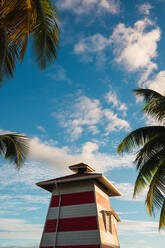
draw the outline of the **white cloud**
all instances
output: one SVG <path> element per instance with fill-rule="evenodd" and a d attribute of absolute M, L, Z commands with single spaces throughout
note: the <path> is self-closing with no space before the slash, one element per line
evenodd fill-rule
<path fill-rule="evenodd" d="M 102 112 L 101 108 L 100 101 L 96 99 L 92 100 L 85 96 L 80 96 L 76 101 L 71 110 L 67 113 L 63 113 L 58 115 L 58 119 L 59 119 L 61 124 L 67 129 L 70 134 L 72 138 L 72 140 L 77 139 L 82 134 L 84 126 L 85 127 L 89 127 L 89 129 L 87 129 L 95 135 L 98 131 L 96 125 L 96 124 L 100 122 L 102 116 Z"/>
<path fill-rule="evenodd" d="M 141 234 L 148 235 L 159 235 L 158 230 L 158 222 L 150 221 L 146 221 L 128 220 L 122 220 L 122 222 L 118 224 L 118 227 L 120 234 L 127 235 L 136 235 L 138 234 L 143 235 Z M 162 233 L 162 234 L 165 233 L 163 230 Z M 133 229 L 133 233 L 132 231 Z"/>
<path fill-rule="evenodd" d="M 56 81 L 63 81 L 71 85 L 73 82 L 68 76 L 66 71 L 62 66 L 58 65 L 57 64 L 54 68 L 53 66 L 53 70 L 52 68 L 51 70 L 47 75 L 51 78 Z"/>
<path fill-rule="evenodd" d="M 157 57 L 157 44 L 161 37 L 161 33 L 159 27 L 156 27 L 149 31 L 145 29 L 151 28 L 154 24 L 149 19 L 145 18 L 144 20 L 137 21 L 134 25 L 134 27 L 126 27 L 125 24 L 120 23 L 114 30 L 111 36 L 111 41 L 114 45 L 114 54 L 116 57 L 116 62 L 124 65 L 126 70 L 133 72 L 136 71 L 142 71 L 141 79 L 139 80 L 139 84 L 145 81 L 154 69 L 157 69 L 157 64 L 152 60 Z"/>
<path fill-rule="evenodd" d="M 43 126 L 39 125 L 37 125 L 36 128 L 40 131 L 44 133 L 46 132 L 45 128 Z"/>
<path fill-rule="evenodd" d="M 49 200 L 49 196 L 43 196 L 35 194 L 20 194 L 20 192 L 16 193 L 15 192 L 11 190 L 10 193 L 6 194 L 0 194 L 0 214 L 7 214 L 8 217 L 10 213 L 11 214 L 18 215 L 20 214 L 20 211 L 34 211 L 39 209 L 42 205 L 43 204 L 47 204 Z M 3 204 L 4 202 L 5 200 L 5 205 Z M 40 206 L 37 204 L 40 203 Z M 13 178 L 15 177 L 13 174 Z M 19 182 L 18 180 L 16 183 Z M 14 211 L 12 210 L 15 209 Z"/>
<path fill-rule="evenodd" d="M 139 5 L 138 8 L 140 14 L 149 15 L 150 14 L 150 10 L 153 8 L 150 3 L 146 2 L 146 3 Z"/>
<path fill-rule="evenodd" d="M 149 80 L 144 83 L 143 84 L 142 86 L 146 88 L 148 88 L 156 91 L 159 92 L 159 93 L 164 95 L 165 93 L 165 71 L 161 71 L 151 80 Z"/>
<path fill-rule="evenodd" d="M 10 245 L 4 245 L 2 246 L 1 244 L 0 248 L 30 248 L 28 247 L 33 248 L 38 248 L 39 244 L 39 242 L 30 242 L 29 244 L 29 242 L 25 244 L 23 243 L 24 244 Z"/>
<path fill-rule="evenodd" d="M 71 174 L 71 172 L 68 168 L 68 166 L 74 164 L 82 162 L 89 164 L 92 167 L 98 172 L 103 172 L 108 171 L 119 168 L 132 168 L 133 155 L 128 154 L 124 157 L 101 152 L 100 153 L 98 144 L 91 142 L 87 142 L 82 145 L 78 151 L 73 150 L 68 147 L 59 148 L 55 146 L 52 146 L 42 142 L 37 138 L 33 138 L 31 141 L 31 160 L 39 162 L 25 163 L 24 167 L 20 171 L 16 171 L 14 167 L 10 165 L 5 164 L 0 167 L 0 186 L 1 190 L 14 184 L 14 188 L 25 187 L 33 189 L 36 195 L 24 194 L 17 194 L 17 196 L 10 196 L 2 195 L 4 200 L 9 201 L 14 208 L 15 205 L 20 206 L 19 201 L 25 202 L 30 204 L 34 203 L 34 208 L 36 201 L 45 204 L 48 198 L 44 196 L 38 196 L 34 190 L 38 189 L 35 184 L 40 181 L 58 177 L 64 175 Z"/>
<path fill-rule="evenodd" d="M 116 93 L 112 91 L 109 91 L 105 96 L 105 98 L 108 103 L 112 103 L 112 107 L 115 108 L 116 108 L 120 111 L 124 111 L 125 115 L 126 113 L 127 108 L 126 104 L 120 102 L 118 98 L 117 97 Z"/>
<path fill-rule="evenodd" d="M 114 14 L 118 14 L 120 10 L 120 1 L 118 0 L 62 0 L 64 1 L 59 0 L 57 3 L 58 8 L 62 10 L 69 10 L 76 14 L 80 15 L 85 14 L 96 13 L 100 14 L 104 11 L 108 13 Z"/>
<path fill-rule="evenodd" d="M 85 61 L 89 62 L 93 61 L 92 56 L 90 55 L 97 54 L 98 56 L 98 60 L 103 58 L 105 62 L 105 51 L 112 43 L 114 46 L 113 52 L 115 56 L 115 61 L 120 64 L 124 65 L 124 68 L 128 71 L 133 72 L 137 71 L 141 73 L 141 77 L 138 83 L 140 87 L 142 82 L 146 81 L 153 70 L 157 69 L 157 64 L 153 61 L 157 56 L 157 45 L 161 37 L 161 32 L 159 27 L 155 27 L 155 25 L 152 21 L 147 18 L 135 22 L 134 27 L 126 27 L 126 25 L 122 23 L 118 24 L 110 37 L 106 37 L 99 33 L 80 39 L 78 43 L 74 47 L 74 51 L 76 54 L 80 54 L 84 56 Z"/>
<path fill-rule="evenodd" d="M 95 135 L 95 134 L 99 133 L 99 128 L 103 126 L 106 132 L 106 135 L 113 131 L 120 130 L 127 130 L 127 132 L 130 128 L 128 121 L 124 120 L 121 118 L 111 110 L 109 109 L 104 109 L 101 104 L 101 102 L 97 99 L 91 99 L 85 96 L 79 96 L 81 97 L 77 98 L 76 102 L 68 112 L 58 114 L 54 113 L 53 112 L 53 116 L 59 119 L 61 125 L 65 128 L 66 128 L 71 137 L 72 140 L 78 139 L 84 131 L 85 129 L 91 133 Z M 119 109 L 121 108 L 125 108 L 127 107 L 123 104 L 119 104 Z"/>
<path fill-rule="evenodd" d="M 103 51 L 110 43 L 109 39 L 103 36 L 102 34 L 98 33 L 97 34 L 81 39 L 74 47 L 74 51 L 76 54 L 87 53 L 94 53 Z"/>
<path fill-rule="evenodd" d="M 0 239 L 8 239 L 6 240 L 12 239 L 16 239 L 14 240 L 21 239 L 31 239 L 31 240 L 35 239 L 39 240 L 41 236 L 43 226 L 40 224 L 30 224 L 26 222 L 26 221 L 22 219 L 6 218 L 0 218 L 0 231 L 1 229 L 0 235 Z"/>
<path fill-rule="evenodd" d="M 145 201 L 145 197 L 146 195 L 147 189 L 145 189 L 133 199 L 133 197 L 134 185 L 130 183 L 123 183 L 113 182 L 116 187 L 122 194 L 122 196 L 118 198 L 119 200 L 130 201 L 140 201 L 144 202 Z"/>
<path fill-rule="evenodd" d="M 46 170 L 44 175 L 44 169 L 42 166 L 39 173 L 35 172 L 35 175 L 42 177 L 47 174 L 51 174 L 54 170 L 54 175 L 58 176 L 59 174 L 68 173 L 68 166 L 74 164 L 82 162 L 89 164 L 97 170 L 95 171 L 108 171 L 114 169 L 112 168 L 132 167 L 133 155 L 128 155 L 124 157 L 99 152 L 99 147 L 97 143 L 91 142 L 87 142 L 83 144 L 79 151 L 73 151 L 68 147 L 58 148 L 54 146 L 50 146 L 41 142 L 38 138 L 34 138 L 31 142 L 31 149 L 32 153 L 31 156 L 32 158 L 46 163 L 52 165 L 51 170 L 48 171 Z"/>
<path fill-rule="evenodd" d="M 106 118 L 108 121 L 108 123 L 105 129 L 106 131 L 105 135 L 109 135 L 110 132 L 124 129 L 124 130 L 128 131 L 130 130 L 130 126 L 128 122 L 128 121 L 122 119 L 118 117 L 118 115 L 113 113 L 111 110 L 107 109 L 105 109 L 104 112 L 104 114 Z"/>

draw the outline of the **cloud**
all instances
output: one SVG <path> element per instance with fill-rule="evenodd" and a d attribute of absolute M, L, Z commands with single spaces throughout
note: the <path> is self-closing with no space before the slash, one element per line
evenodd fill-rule
<path fill-rule="evenodd" d="M 122 222 L 118 224 L 118 228 L 120 233 L 120 235 L 138 235 L 136 234 L 145 235 L 159 235 L 158 230 L 158 222 L 150 221 L 146 221 L 128 220 L 122 220 Z M 165 233 L 163 230 L 162 233 L 162 234 Z M 132 231 L 133 229 L 133 233 Z"/>
<path fill-rule="evenodd" d="M 4 216 L 5 215 L 9 216 L 10 215 L 18 215 L 22 212 L 33 211 L 33 212 L 39 209 L 43 204 L 47 204 L 48 200 L 49 202 L 49 197 L 44 195 L 45 196 L 41 196 L 33 193 L 34 194 L 20 194 L 20 189 L 17 194 L 15 192 L 11 190 L 10 193 L 6 194 L 0 194 L 0 214 Z M 13 214 L 13 209 L 15 209 L 14 213 Z M 16 184 L 20 182 L 18 181 L 17 181 Z M 5 200 L 5 205 L 3 204 L 4 202 Z M 40 203 L 40 206 L 37 204 Z M 14 178 L 14 175 L 13 176 Z"/>
<path fill-rule="evenodd" d="M 126 112 L 125 112 L 127 109 L 127 108 L 126 104 L 120 102 L 118 98 L 117 97 L 116 93 L 112 91 L 109 91 L 105 96 L 105 98 L 108 104 L 109 102 L 109 104 L 112 103 L 112 107 L 115 108 L 120 111 L 124 111 L 124 113 L 126 116 Z"/>
<path fill-rule="evenodd" d="M 55 113 L 51 114 L 60 121 L 61 126 L 62 126 L 67 129 L 67 130 L 70 135 L 72 140 L 75 140 L 79 138 L 82 134 L 84 130 L 86 130 L 94 135 L 98 133 L 99 133 L 99 129 L 100 127 L 104 127 L 107 136 L 110 132 L 120 130 L 127 130 L 127 132 L 130 128 L 129 122 L 121 118 L 113 111 L 109 109 L 104 109 L 102 106 L 101 102 L 97 99 L 91 99 L 85 96 L 80 96 L 80 97 L 76 99 L 75 104 L 73 105 L 71 109 L 66 112 L 60 112 L 59 114 Z M 126 108 L 124 104 L 120 104 L 119 108 L 123 107 Z"/>
<path fill-rule="evenodd" d="M 117 200 L 130 201 L 136 201 L 140 202 L 140 201 L 144 202 L 145 201 L 145 197 L 146 195 L 147 189 L 145 189 L 133 199 L 133 197 L 134 185 L 130 183 L 123 183 L 113 182 L 113 183 L 116 187 L 122 194 L 122 196 L 117 198 L 119 199 Z"/>
<path fill-rule="evenodd" d="M 62 0 L 64 1 L 59 0 L 57 3 L 58 8 L 61 10 L 69 10 L 78 15 L 94 13 L 101 14 L 103 11 L 109 13 L 114 14 L 118 14 L 120 10 L 120 1 L 118 0 L 114 1 L 116 0 Z"/>
<path fill-rule="evenodd" d="M 110 132 L 124 129 L 124 130 L 128 131 L 130 130 L 130 126 L 129 122 L 118 117 L 118 115 L 113 113 L 111 110 L 107 109 L 106 109 L 102 112 L 104 112 L 105 117 L 108 121 L 108 123 L 105 129 L 106 131 L 105 136 L 109 135 Z"/>
<path fill-rule="evenodd" d="M 24 219 L 6 218 L 0 218 L 0 239 L 8 239 L 6 240 L 13 239 L 11 240 L 24 239 L 39 240 L 41 236 L 43 226 L 40 224 L 31 224 L 27 223 Z"/>
<path fill-rule="evenodd" d="M 164 95 L 165 93 L 165 71 L 161 71 L 151 80 L 149 80 L 144 83 L 143 84 L 142 86 L 146 88 L 148 88 L 156 91 L 159 92 L 159 93 Z"/>
<path fill-rule="evenodd" d="M 0 248 L 38 248 L 39 246 L 39 242 L 35 242 L 31 243 L 30 241 L 30 243 L 15 245 L 6 245 L 0 246 Z"/>
<path fill-rule="evenodd" d="M 152 21 L 147 18 L 135 22 L 134 27 L 126 27 L 126 25 L 122 23 L 118 24 L 115 28 L 111 36 L 107 37 L 99 33 L 80 39 L 74 47 L 74 54 L 82 55 L 84 62 L 89 62 L 93 61 L 93 55 L 97 55 L 99 59 L 104 60 L 103 61 L 107 60 L 108 51 L 105 55 L 105 51 L 113 44 L 113 53 L 115 57 L 115 61 L 119 64 L 123 65 L 125 70 L 132 72 L 137 71 L 141 73 L 141 77 L 138 83 L 140 87 L 142 82 L 146 81 L 149 76 L 153 70 L 157 69 L 157 64 L 153 61 L 157 56 L 157 45 L 161 37 L 161 32 L 159 27 L 155 27 L 155 25 Z"/>
<path fill-rule="evenodd" d="M 46 132 L 45 128 L 43 126 L 39 125 L 37 125 L 36 128 L 40 131 L 44 133 Z"/>
<path fill-rule="evenodd" d="M 44 175 L 44 168 L 46 167 L 41 167 L 38 174 L 35 170 L 35 175 L 42 177 L 47 174 L 51 174 L 53 170 L 55 176 L 69 173 L 68 166 L 70 165 L 82 162 L 86 163 L 90 165 L 96 169 L 96 171 L 102 171 L 102 172 L 111 170 L 115 168 L 121 168 L 125 167 L 127 168 L 132 167 L 133 155 L 127 155 L 124 157 L 99 152 L 99 147 L 97 143 L 91 142 L 87 142 L 83 144 L 81 148 L 77 151 L 70 149 L 72 148 L 66 147 L 60 148 L 42 143 L 38 138 L 33 138 L 31 141 L 31 152 L 32 150 L 31 158 L 40 161 L 44 164 L 45 163 L 51 165 L 51 170 L 48 172 L 46 169 Z"/>
<path fill-rule="evenodd" d="M 134 25 L 134 27 L 126 27 L 125 24 L 120 23 L 114 30 L 111 36 L 111 41 L 114 46 L 114 52 L 116 63 L 123 64 L 126 70 L 132 72 L 139 71 L 142 73 L 141 78 L 139 81 L 139 85 L 146 80 L 153 70 L 157 68 L 157 64 L 152 60 L 157 57 L 157 44 L 161 37 L 161 33 L 159 27 L 156 27 L 151 30 L 147 30 L 154 25 L 153 22 L 146 18 L 143 20 L 137 21 Z"/>
<path fill-rule="evenodd" d="M 96 34 L 82 39 L 74 46 L 74 51 L 76 54 L 89 53 L 94 53 L 103 51 L 110 43 L 109 39 L 105 37 L 99 33 Z"/>
<path fill-rule="evenodd" d="M 62 147 L 60 148 L 54 145 L 51 145 L 46 142 L 42 142 L 39 138 L 35 137 L 30 142 L 31 151 L 30 158 L 31 162 L 26 162 L 23 168 L 18 172 L 12 165 L 8 164 L 1 164 L 0 169 L 0 190 L 10 187 L 12 185 L 14 185 L 15 190 L 18 186 L 18 190 L 22 186 L 37 190 L 36 182 L 52 178 L 54 178 L 71 173 L 68 168 L 68 166 L 74 164 L 82 162 L 86 163 L 92 166 L 96 171 L 101 172 L 109 171 L 114 169 L 121 168 L 132 168 L 133 155 L 129 154 L 123 157 L 104 152 L 99 152 L 99 145 L 94 142 L 86 142 L 80 147 L 76 150 L 71 147 Z M 1 194 L 2 200 L 8 201 L 10 206 L 20 205 L 19 202 L 24 201 L 31 204 L 37 201 L 41 201 L 45 203 L 47 198 L 41 197 L 34 193 L 34 195 L 26 194 L 22 195 L 21 193 L 15 197 L 13 194 L 9 196 Z M 4 211 L 6 209 L 2 208 L 0 209 Z"/>
<path fill-rule="evenodd" d="M 85 63 L 89 63 L 94 61 L 96 62 L 96 66 L 99 68 L 104 65 L 106 60 L 107 62 L 107 56 L 105 52 L 108 47 L 109 45 L 110 47 L 110 42 L 109 38 L 106 37 L 99 33 L 83 38 L 81 38 L 74 46 L 74 53 L 77 55 L 81 55 L 80 60 Z"/>
<path fill-rule="evenodd" d="M 68 76 L 66 71 L 62 66 L 58 65 L 57 64 L 54 68 L 53 66 L 53 70 L 52 68 L 51 71 L 47 74 L 48 76 L 49 77 L 54 80 L 57 81 L 63 81 L 71 85 L 73 82 Z"/>
<path fill-rule="evenodd" d="M 150 3 L 146 2 L 146 3 L 139 5 L 138 8 L 140 14 L 149 15 L 150 15 L 150 10 L 153 8 Z"/>

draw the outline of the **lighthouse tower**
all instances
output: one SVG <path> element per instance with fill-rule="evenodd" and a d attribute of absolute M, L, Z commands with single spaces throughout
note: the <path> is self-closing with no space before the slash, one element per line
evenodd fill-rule
<path fill-rule="evenodd" d="M 120 196 L 120 193 L 105 176 L 100 173 L 95 173 L 93 169 L 88 165 L 81 163 L 68 167 L 75 173 L 71 175 L 37 183 L 37 185 L 48 191 L 52 194 L 45 224 L 40 244 L 40 248 L 119 248 L 120 246 L 118 241 L 116 223 L 120 221 L 119 217 L 112 208 L 109 201 L 109 197 Z"/>

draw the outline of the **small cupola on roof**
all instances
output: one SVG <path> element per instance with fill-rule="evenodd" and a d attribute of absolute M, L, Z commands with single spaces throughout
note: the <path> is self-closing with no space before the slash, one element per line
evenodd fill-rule
<path fill-rule="evenodd" d="M 83 163 L 78 163 L 80 164 L 74 164 L 76 165 L 69 166 L 69 169 L 78 174 L 90 173 L 96 171 L 88 165 Z"/>

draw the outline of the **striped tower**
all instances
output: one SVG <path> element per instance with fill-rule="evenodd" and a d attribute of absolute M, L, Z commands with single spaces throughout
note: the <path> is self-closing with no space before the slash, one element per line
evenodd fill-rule
<path fill-rule="evenodd" d="M 37 185 L 52 193 L 52 195 L 44 228 L 40 244 L 40 248 L 118 248 L 120 247 L 117 236 L 116 223 L 121 220 L 119 218 L 112 208 L 109 201 L 109 197 L 121 195 L 119 191 L 113 186 L 107 178 L 100 173 L 94 173 L 94 170 L 89 166 L 83 163 L 82 163 L 68 167 L 76 173 L 71 175 L 37 183 Z"/>

